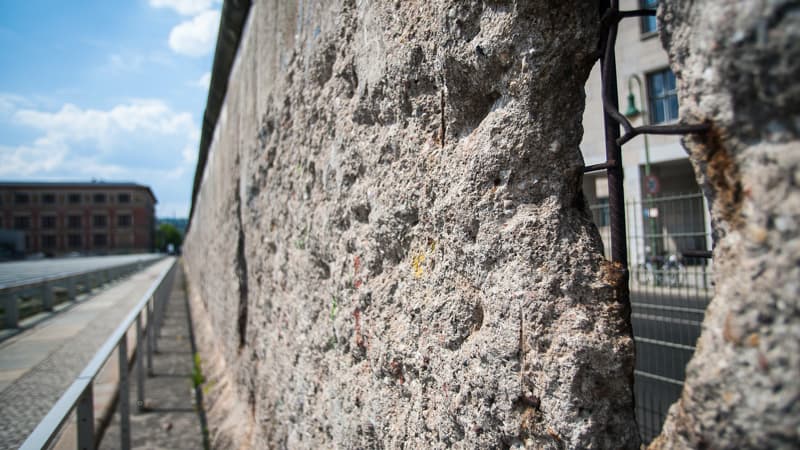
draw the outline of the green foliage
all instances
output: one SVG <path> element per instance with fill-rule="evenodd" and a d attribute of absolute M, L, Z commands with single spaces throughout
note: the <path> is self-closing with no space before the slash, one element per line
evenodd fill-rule
<path fill-rule="evenodd" d="M 202 372 L 201 362 L 201 358 L 199 354 L 195 352 L 193 362 L 194 362 L 192 370 L 192 379 L 194 387 L 196 388 L 200 386 L 205 382 L 205 378 Z"/>
<path fill-rule="evenodd" d="M 156 233 L 156 246 L 158 250 L 165 251 L 168 244 L 172 244 L 176 250 L 182 246 L 183 236 L 179 229 L 173 225 L 168 223 L 161 223 L 158 227 Z"/>

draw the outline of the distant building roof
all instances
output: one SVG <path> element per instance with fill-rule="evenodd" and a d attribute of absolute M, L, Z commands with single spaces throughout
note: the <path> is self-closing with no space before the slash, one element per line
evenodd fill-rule
<path fill-rule="evenodd" d="M 36 188 L 69 189 L 77 189 L 92 188 L 101 189 L 118 188 L 141 189 L 146 190 L 156 204 L 157 200 L 150 187 L 133 182 L 88 181 L 90 182 L 71 181 L 41 182 L 37 181 L 0 181 L 0 188 Z"/>

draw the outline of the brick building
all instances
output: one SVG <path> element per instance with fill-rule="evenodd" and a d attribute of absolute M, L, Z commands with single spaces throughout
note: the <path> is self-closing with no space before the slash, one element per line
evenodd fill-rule
<path fill-rule="evenodd" d="M 25 253 L 43 253 L 47 255 L 56 255 L 75 252 L 90 254 L 124 253 L 150 251 L 154 248 L 155 230 L 155 215 L 154 208 L 157 201 L 149 187 L 132 183 L 98 182 L 0 182 L 0 229 L 16 230 L 25 233 Z"/>

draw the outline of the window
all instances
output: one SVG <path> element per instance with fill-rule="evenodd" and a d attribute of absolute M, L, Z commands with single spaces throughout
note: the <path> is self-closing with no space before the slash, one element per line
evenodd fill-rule
<path fill-rule="evenodd" d="M 45 249 L 54 249 L 56 246 L 56 236 L 52 235 L 43 235 L 41 239 L 42 239 L 42 247 Z"/>
<path fill-rule="evenodd" d="M 117 218 L 119 228 L 120 227 L 130 227 L 132 223 L 132 220 L 131 215 L 119 215 Z"/>
<path fill-rule="evenodd" d="M 93 218 L 93 223 L 94 227 L 103 227 L 107 226 L 107 217 L 104 215 L 94 215 Z"/>
<path fill-rule="evenodd" d="M 30 217 L 28 216 L 17 216 L 19 217 L 14 217 L 14 229 L 19 230 L 26 230 L 30 228 Z"/>
<path fill-rule="evenodd" d="M 102 193 L 97 193 L 93 195 L 93 202 L 96 204 L 102 204 L 106 203 L 106 194 Z"/>
<path fill-rule="evenodd" d="M 81 195 L 77 193 L 70 193 L 68 196 L 68 203 L 73 204 L 80 204 L 81 202 Z"/>
<path fill-rule="evenodd" d="M 100 233 L 98 233 L 93 235 L 93 245 L 96 247 L 103 247 L 107 245 L 107 238 L 106 234 Z"/>
<path fill-rule="evenodd" d="M 47 229 L 51 229 L 56 227 L 56 216 L 42 216 L 41 219 L 41 224 L 42 228 Z"/>
<path fill-rule="evenodd" d="M 76 248 L 81 248 L 82 244 L 81 234 L 69 234 L 68 237 L 68 244 L 69 248 L 75 249 Z"/>
<path fill-rule="evenodd" d="M 678 102 L 675 76 L 671 70 L 667 69 L 652 73 L 647 76 L 647 81 L 650 111 L 650 123 L 655 124 L 672 121 L 678 119 Z"/>
<path fill-rule="evenodd" d="M 131 198 L 130 194 L 126 193 L 119 193 L 117 199 L 118 199 L 118 203 L 130 203 L 131 199 Z"/>
<path fill-rule="evenodd" d="M 596 225 L 599 227 L 605 227 L 610 225 L 609 197 L 602 197 L 597 199 L 597 204 L 591 207 L 595 221 Z"/>
<path fill-rule="evenodd" d="M 56 198 L 55 194 L 51 193 L 43 193 L 41 197 L 42 204 L 55 204 L 56 202 Z"/>
<path fill-rule="evenodd" d="M 79 215 L 71 215 L 69 216 L 68 217 L 68 228 L 73 229 L 77 229 L 81 228 L 82 224 L 82 217 Z"/>
<path fill-rule="evenodd" d="M 22 205 L 27 204 L 30 202 L 30 197 L 28 193 L 15 193 L 14 196 L 14 203 L 18 205 Z"/>
<path fill-rule="evenodd" d="M 641 19 L 641 30 L 642 34 L 646 34 L 655 33 L 657 30 L 657 21 L 655 16 L 642 16 Z M 658 2 L 657 0 L 640 0 L 640 5 L 642 9 L 653 9 L 657 8 Z"/>

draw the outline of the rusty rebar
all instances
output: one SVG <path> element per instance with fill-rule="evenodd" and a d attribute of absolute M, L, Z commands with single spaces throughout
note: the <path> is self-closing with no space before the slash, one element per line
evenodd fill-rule
<path fill-rule="evenodd" d="M 619 124 L 626 120 L 619 112 L 617 102 L 618 97 L 615 52 L 614 46 L 618 27 L 618 20 L 614 20 L 607 24 L 601 63 L 601 75 L 602 95 L 604 107 L 604 124 L 606 140 L 606 163 L 609 197 L 609 208 L 611 235 L 611 256 L 612 262 L 618 263 L 624 271 L 624 292 L 620 300 L 625 303 L 630 303 L 627 293 L 628 265 L 624 202 L 623 172 L 622 167 L 618 162 L 622 161 L 621 147 L 617 141 L 620 136 Z M 610 10 L 612 16 L 618 13 L 617 0 L 603 0 L 600 2 L 602 15 L 607 18 Z"/>

